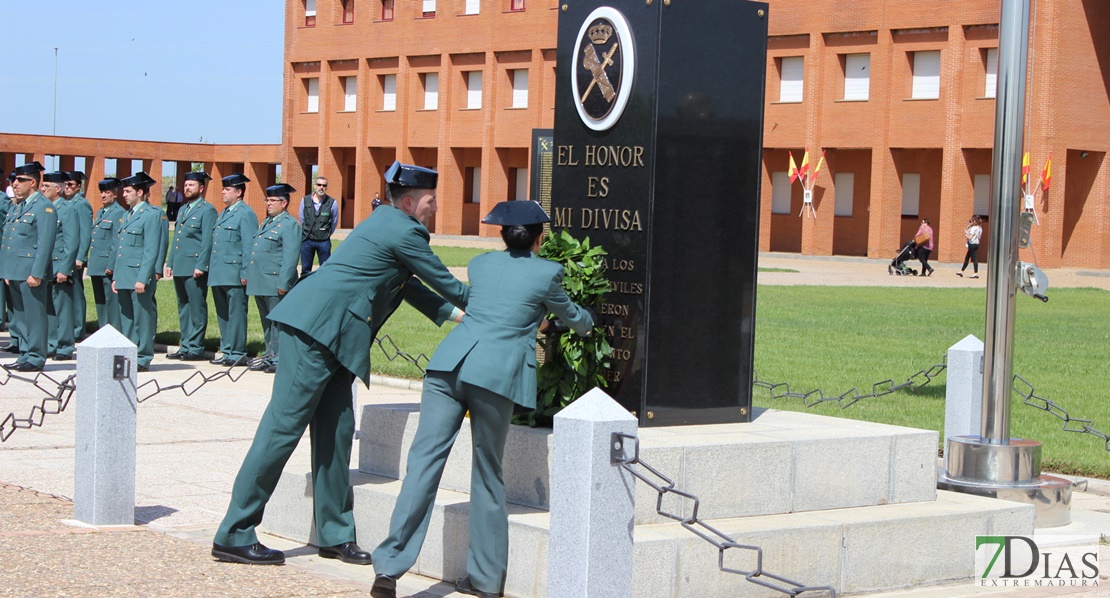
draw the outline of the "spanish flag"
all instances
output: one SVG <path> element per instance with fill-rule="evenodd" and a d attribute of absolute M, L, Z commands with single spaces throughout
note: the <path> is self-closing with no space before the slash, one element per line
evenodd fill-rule
<path fill-rule="evenodd" d="M 816 181 L 824 161 L 825 153 L 824 149 L 822 151 L 819 160 L 813 172 L 813 182 L 815 183 Z"/>
<path fill-rule="evenodd" d="M 807 147 L 806 149 L 799 170 L 799 177 L 804 180 L 808 180 L 809 158 L 809 152 Z"/>
<path fill-rule="evenodd" d="M 1028 152 L 1024 152 L 1022 160 L 1022 187 L 1026 186 L 1028 182 L 1028 175 L 1030 171 L 1030 155 Z"/>
<path fill-rule="evenodd" d="M 799 175 L 798 169 L 793 158 L 792 153 L 788 151 L 789 159 L 789 167 L 790 183 L 792 184 L 798 179 Z"/>
<path fill-rule="evenodd" d="M 1043 191 L 1047 191 L 1049 188 L 1051 180 L 1051 168 L 1052 156 L 1050 151 L 1050 154 L 1042 172 L 1041 179 L 1041 183 Z"/>

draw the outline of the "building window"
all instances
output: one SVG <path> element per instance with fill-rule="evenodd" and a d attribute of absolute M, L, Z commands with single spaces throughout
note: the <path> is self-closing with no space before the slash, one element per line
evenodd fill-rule
<path fill-rule="evenodd" d="M 986 217 L 989 213 L 990 196 L 991 174 L 975 174 L 973 181 L 973 214 Z"/>
<path fill-rule="evenodd" d="M 869 99 L 870 63 L 870 54 L 849 54 L 844 57 L 845 78 L 843 100 L 863 101 Z"/>
<path fill-rule="evenodd" d="M 838 216 L 851 217 L 853 212 L 854 192 L 854 173 L 845 172 L 843 173 L 837 173 L 834 177 L 834 216 Z"/>
<path fill-rule="evenodd" d="M 529 189 L 528 168 L 514 168 L 512 169 L 515 180 L 515 193 L 512 199 L 515 200 L 525 200 L 529 198 Z"/>
<path fill-rule="evenodd" d="M 772 214 L 789 214 L 791 206 L 791 184 L 788 172 L 772 172 L 772 195 L 771 210 Z"/>
<path fill-rule="evenodd" d="M 997 89 L 997 79 L 998 57 L 997 48 L 987 48 L 985 51 L 984 65 L 985 63 L 985 78 L 984 97 L 989 98 L 995 98 Z"/>
<path fill-rule="evenodd" d="M 342 0 L 342 23 L 346 24 L 350 24 L 354 23 L 354 8 L 355 0 Z"/>
<path fill-rule="evenodd" d="M 464 10 L 464 14 L 469 15 L 475 15 L 479 14 L 480 10 L 480 0 L 465 0 Z"/>
<path fill-rule="evenodd" d="M 476 204 L 480 203 L 481 167 L 466 167 L 464 170 L 464 203 L 471 203 Z"/>
<path fill-rule="evenodd" d="M 510 0 L 509 5 L 509 11 L 525 11 L 525 0 Z"/>
<path fill-rule="evenodd" d="M 528 108 L 528 96 L 529 74 L 528 69 L 512 69 L 510 72 L 513 90 L 512 97 L 512 108 Z"/>
<path fill-rule="evenodd" d="M 916 99 L 939 99 L 940 73 L 940 51 L 919 51 L 913 53 L 913 73 L 911 98 Z"/>
<path fill-rule="evenodd" d="M 392 21 L 394 17 L 394 0 L 382 0 L 381 13 L 381 21 Z"/>
<path fill-rule="evenodd" d="M 427 18 L 432 18 L 435 16 L 436 8 L 436 0 L 421 0 L 422 4 L 422 17 Z"/>
<path fill-rule="evenodd" d="M 436 110 L 438 107 L 438 73 L 423 73 L 421 76 L 424 88 L 424 97 L 423 110 Z"/>
<path fill-rule="evenodd" d="M 467 100 L 466 105 L 466 109 L 480 109 L 482 106 L 482 71 L 471 71 L 466 73 Z"/>
<path fill-rule="evenodd" d="M 803 101 L 803 84 L 804 62 L 803 57 L 797 56 L 791 57 L 781 57 L 779 65 L 780 69 L 780 93 L 779 102 L 792 102 L 794 103 Z"/>
<path fill-rule="evenodd" d="M 319 78 L 306 78 L 305 82 L 307 94 L 306 112 L 313 113 L 318 112 L 319 106 Z"/>
<path fill-rule="evenodd" d="M 305 22 L 304 20 L 305 27 L 314 27 L 316 23 L 316 0 L 304 0 L 305 12 Z"/>
<path fill-rule="evenodd" d="M 380 77 L 383 93 L 382 111 L 396 111 L 396 75 L 390 74 Z"/>
<path fill-rule="evenodd" d="M 902 216 L 911 216 L 916 217 L 919 213 L 920 187 L 920 173 L 904 173 L 902 177 Z"/>
<path fill-rule="evenodd" d="M 357 110 L 357 77 L 351 76 L 346 77 L 341 77 L 342 84 L 344 89 L 344 104 L 343 111 L 348 112 L 353 112 Z"/>

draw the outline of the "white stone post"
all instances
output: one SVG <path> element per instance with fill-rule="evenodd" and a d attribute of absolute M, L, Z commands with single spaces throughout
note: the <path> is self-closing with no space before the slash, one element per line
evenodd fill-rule
<path fill-rule="evenodd" d="M 621 597 L 632 596 L 632 572 L 635 478 L 611 462 L 610 449 L 612 432 L 636 435 L 637 420 L 604 392 L 595 388 L 556 415 L 554 421 L 547 598 Z"/>
<path fill-rule="evenodd" d="M 944 438 L 944 446 L 946 452 L 948 439 L 954 436 L 978 436 L 981 432 L 983 385 L 983 365 L 984 343 L 973 335 L 969 335 L 948 349 L 947 358 L 947 373 Z"/>
<path fill-rule="evenodd" d="M 74 502 L 74 519 L 93 525 L 134 525 L 136 459 L 137 399 L 136 392 L 137 346 L 109 325 L 92 335 L 78 346 L 76 405 Z M 114 375 L 116 355 L 126 358 L 125 377 L 119 379 Z"/>

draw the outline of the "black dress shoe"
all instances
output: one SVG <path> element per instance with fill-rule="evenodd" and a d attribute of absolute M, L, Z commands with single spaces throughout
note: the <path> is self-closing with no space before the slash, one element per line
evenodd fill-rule
<path fill-rule="evenodd" d="M 372 598 L 396 598 L 396 579 L 387 575 L 379 574 L 375 578 L 370 594 Z"/>
<path fill-rule="evenodd" d="M 4 367 L 10 371 L 25 372 L 39 372 L 43 371 L 43 366 L 35 366 L 28 362 L 23 363 L 5 365 Z"/>
<path fill-rule="evenodd" d="M 209 363 L 213 365 L 225 365 L 224 361 L 229 361 L 224 358 L 220 357 L 222 358 L 216 358 L 209 360 Z"/>
<path fill-rule="evenodd" d="M 2 349 L 5 352 L 15 354 L 21 353 L 18 345 L 9 343 L 7 346 Z"/>
<path fill-rule="evenodd" d="M 371 554 L 360 549 L 355 542 L 346 542 L 339 545 L 319 548 L 319 556 L 323 558 L 336 559 L 346 563 L 360 565 L 368 565 L 372 564 Z"/>
<path fill-rule="evenodd" d="M 248 546 L 241 546 L 237 547 L 225 546 L 213 543 L 211 555 L 220 561 L 246 564 L 269 565 L 284 565 L 286 556 L 280 551 L 268 548 L 259 543 Z"/>
<path fill-rule="evenodd" d="M 276 374 L 277 369 L 277 365 L 276 364 L 272 364 L 266 368 L 265 372 L 269 374 Z"/>
<path fill-rule="evenodd" d="M 270 367 L 269 362 L 263 360 L 259 360 L 248 367 L 249 371 L 264 371 Z"/>
<path fill-rule="evenodd" d="M 245 366 L 249 360 L 244 356 L 237 359 L 233 359 L 225 358 L 222 365 L 230 367 L 234 367 Z"/>
<path fill-rule="evenodd" d="M 71 355 L 57 354 L 51 358 L 55 361 L 66 361 L 74 359 Z"/>
<path fill-rule="evenodd" d="M 202 354 L 183 354 L 179 359 L 182 361 L 201 361 L 205 360 L 205 356 Z"/>
<path fill-rule="evenodd" d="M 480 598 L 498 598 L 503 595 L 499 592 L 486 592 L 473 587 L 471 584 L 469 576 L 468 576 L 455 581 L 455 586 L 456 590 L 462 593 L 479 597 Z"/>
<path fill-rule="evenodd" d="M 172 360 L 178 360 L 183 358 L 185 354 L 180 351 L 177 351 L 172 353 L 168 353 L 165 357 Z"/>

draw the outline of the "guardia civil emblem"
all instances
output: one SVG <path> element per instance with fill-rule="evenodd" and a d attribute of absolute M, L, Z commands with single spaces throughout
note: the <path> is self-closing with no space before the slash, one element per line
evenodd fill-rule
<path fill-rule="evenodd" d="M 571 78 L 571 88 L 575 98 L 575 104 L 581 119 L 591 129 L 601 131 L 609 129 L 618 121 L 630 95 L 634 70 L 634 47 L 630 29 L 626 20 L 620 12 L 610 7 L 598 7 L 583 22 L 576 41 Z"/>

